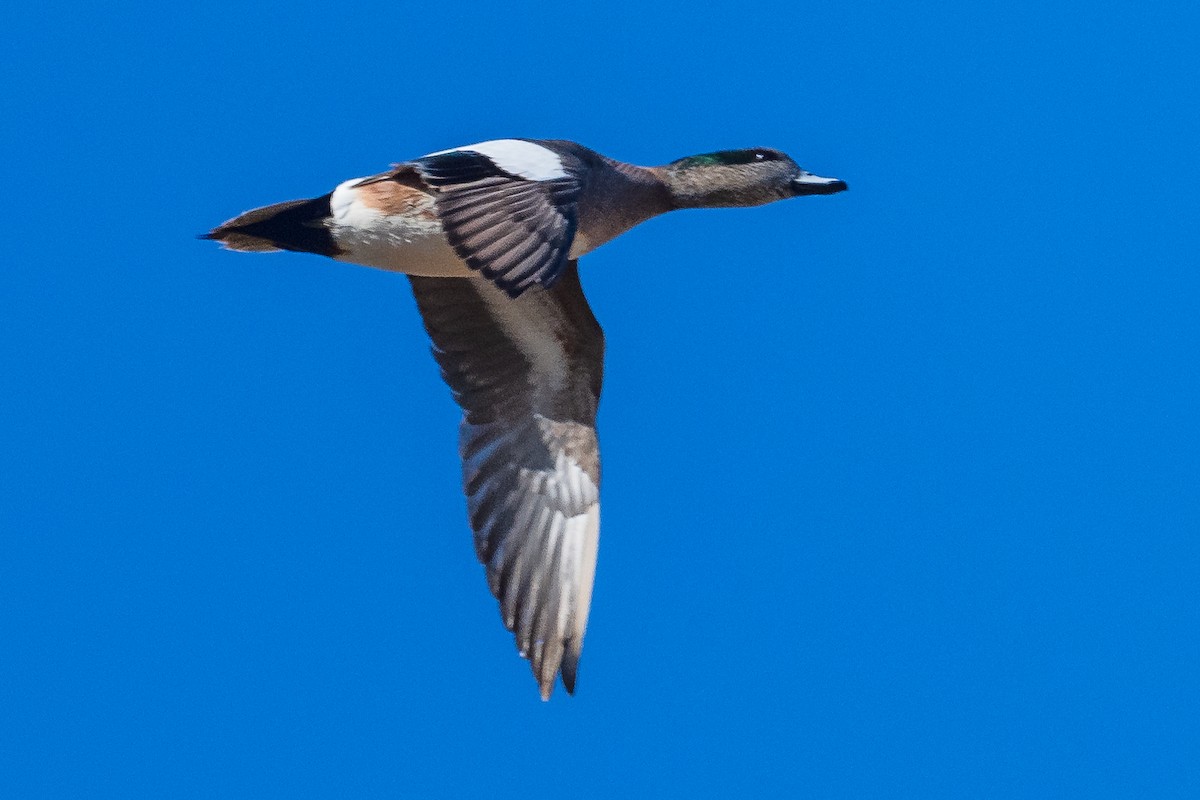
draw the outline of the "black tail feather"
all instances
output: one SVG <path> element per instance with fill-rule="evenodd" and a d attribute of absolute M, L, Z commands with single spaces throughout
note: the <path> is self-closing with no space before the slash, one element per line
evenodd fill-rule
<path fill-rule="evenodd" d="M 254 209 L 226 222 L 209 232 L 199 235 L 200 239 L 219 241 L 231 249 L 247 251 L 261 251 L 284 250 L 314 253 L 327 256 L 335 256 L 341 253 L 327 224 L 331 217 L 331 193 L 317 198 L 285 202 Z"/>

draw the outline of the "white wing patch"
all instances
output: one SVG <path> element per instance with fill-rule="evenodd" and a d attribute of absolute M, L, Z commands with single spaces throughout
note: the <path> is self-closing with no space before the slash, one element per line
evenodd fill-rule
<path fill-rule="evenodd" d="M 484 155 L 505 172 L 530 180 L 544 181 L 567 177 L 559 156 L 551 150 L 535 143 L 516 139 L 502 139 L 483 142 L 436 152 L 427 155 L 433 156 L 460 151 L 470 151 Z"/>

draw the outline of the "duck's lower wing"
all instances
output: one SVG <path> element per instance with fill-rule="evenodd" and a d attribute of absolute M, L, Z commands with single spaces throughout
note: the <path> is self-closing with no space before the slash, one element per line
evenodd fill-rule
<path fill-rule="evenodd" d="M 543 698 L 548 699 L 560 669 L 567 692 L 573 692 L 591 598 L 599 533 L 599 458 L 595 420 L 602 379 L 604 336 L 583 295 L 574 261 L 551 289 L 534 288 L 513 299 L 486 278 L 410 278 L 417 303 L 433 343 L 433 353 L 464 414 L 460 430 L 463 482 L 477 555 L 486 566 L 487 580 L 523 657 L 529 658 Z"/>

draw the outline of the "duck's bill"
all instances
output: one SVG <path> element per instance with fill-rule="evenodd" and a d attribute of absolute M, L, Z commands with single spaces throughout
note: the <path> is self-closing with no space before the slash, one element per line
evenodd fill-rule
<path fill-rule="evenodd" d="M 845 181 L 835 178 L 828 178 L 805 172 L 802 172 L 790 182 L 795 195 L 814 195 L 831 194 L 847 190 L 848 186 Z"/>

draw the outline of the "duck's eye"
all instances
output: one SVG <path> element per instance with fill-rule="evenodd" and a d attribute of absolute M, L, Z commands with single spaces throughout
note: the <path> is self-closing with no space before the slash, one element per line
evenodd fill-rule
<path fill-rule="evenodd" d="M 776 153 L 769 151 L 763 151 L 754 151 L 753 158 L 756 161 L 772 161 L 779 160 L 780 156 Z"/>

